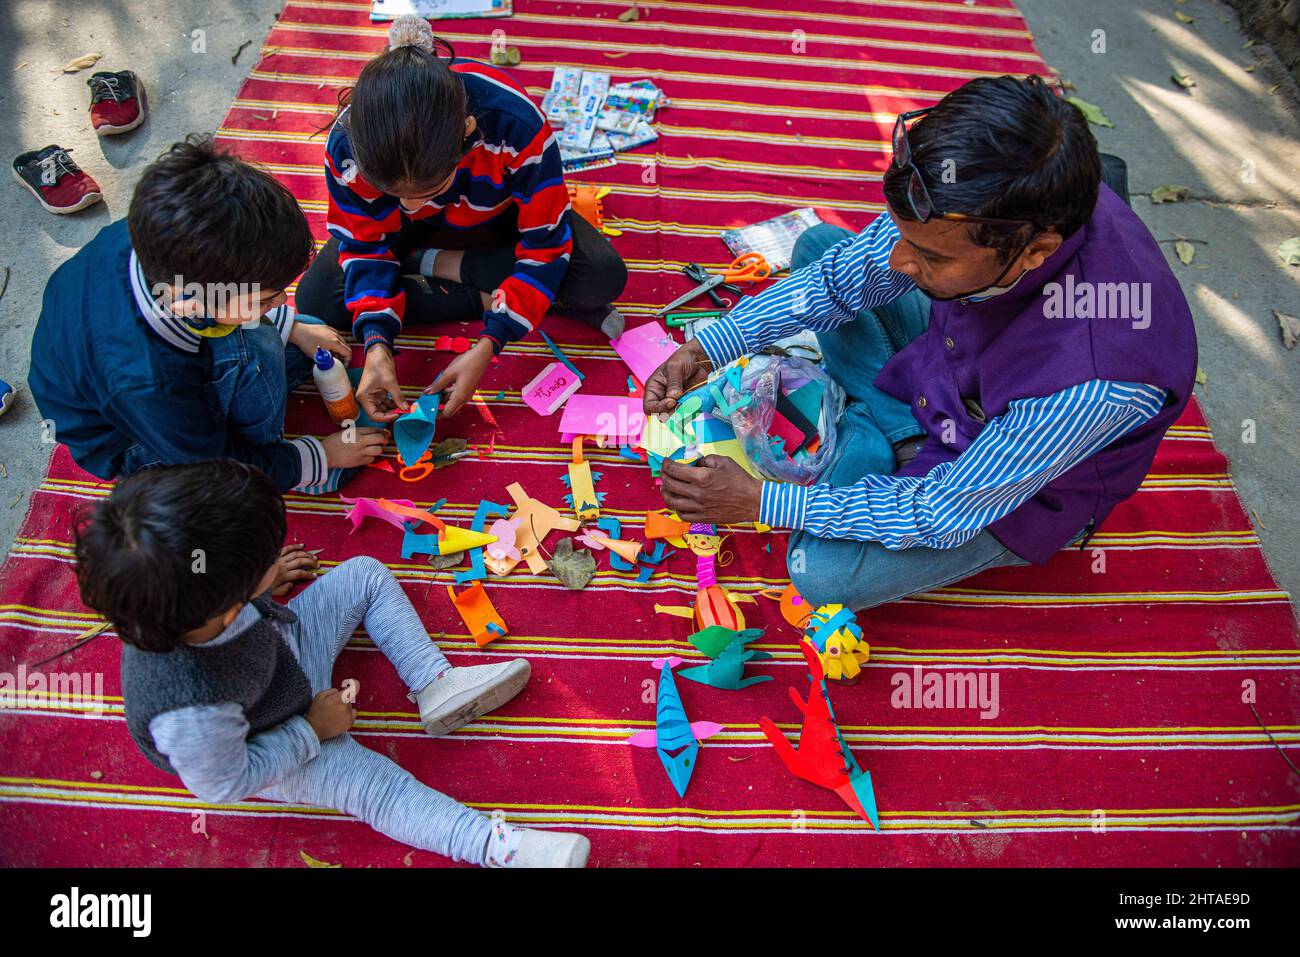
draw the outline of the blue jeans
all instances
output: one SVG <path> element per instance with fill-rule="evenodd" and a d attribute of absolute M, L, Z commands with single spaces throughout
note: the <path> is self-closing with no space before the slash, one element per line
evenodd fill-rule
<path fill-rule="evenodd" d="M 893 443 L 925 434 L 906 404 L 878 389 L 873 382 L 888 361 L 928 327 L 930 300 L 917 289 L 889 303 L 861 311 L 854 320 L 817 337 L 828 373 L 844 388 L 850 400 L 837 425 L 837 452 L 820 481 L 835 487 L 852 485 L 868 474 L 892 474 L 896 467 Z M 1026 563 L 985 530 L 964 545 L 949 549 L 918 547 L 891 551 L 878 542 L 820 538 L 799 530 L 790 536 L 787 561 L 792 581 L 801 595 L 814 605 L 840 603 L 858 611 L 946 585 L 993 567 Z M 818 261 L 827 250 L 853 235 L 849 230 L 823 223 L 805 232 L 795 245 L 792 270 Z"/>
<path fill-rule="evenodd" d="M 282 440 L 288 393 L 311 377 L 312 360 L 295 346 L 282 344 L 279 332 L 271 322 L 264 321 L 254 327 L 241 327 L 223 337 L 210 339 L 205 342 L 212 356 L 211 377 L 207 386 L 209 402 L 224 419 L 231 434 L 252 445 L 267 445 Z M 296 321 L 320 322 L 310 317 L 299 317 Z"/>

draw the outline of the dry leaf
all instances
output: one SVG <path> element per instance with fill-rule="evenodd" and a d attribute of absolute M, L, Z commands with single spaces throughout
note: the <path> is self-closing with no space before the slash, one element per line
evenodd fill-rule
<path fill-rule="evenodd" d="M 317 859 L 300 850 L 300 857 L 304 863 L 309 868 L 315 868 L 338 869 L 343 866 L 340 864 L 331 864 Z"/>
<path fill-rule="evenodd" d="M 1274 309 L 1273 314 L 1278 319 L 1284 347 L 1290 351 L 1300 340 L 1300 318 L 1284 314 Z"/>
<path fill-rule="evenodd" d="M 1197 385 L 1204 385 L 1208 382 L 1208 377 L 1203 369 L 1198 364 L 1195 380 Z"/>
<path fill-rule="evenodd" d="M 62 72 L 67 73 L 75 73 L 94 65 L 102 57 L 102 53 L 94 52 L 74 59 L 68 62 L 63 68 Z"/>
<path fill-rule="evenodd" d="M 1180 11 L 1175 11 L 1175 15 L 1178 20 L 1185 24 L 1192 24 L 1195 18 Z"/>
<path fill-rule="evenodd" d="M 1065 99 L 1082 112 L 1089 123 L 1100 126 L 1114 128 L 1114 124 L 1105 115 L 1099 106 L 1075 96 L 1070 96 Z"/>
<path fill-rule="evenodd" d="M 1292 237 L 1282 242 L 1277 248 L 1277 252 L 1285 264 L 1290 265 L 1300 265 L 1300 237 Z"/>
<path fill-rule="evenodd" d="M 1151 199 L 1153 203 L 1158 204 L 1182 201 L 1190 191 L 1190 187 L 1178 185 L 1162 185 L 1152 190 Z"/>
<path fill-rule="evenodd" d="M 1176 73 L 1171 76 L 1172 81 L 1179 86 L 1185 89 L 1189 89 L 1196 86 L 1196 82 L 1189 74 L 1180 74 Z"/>
<path fill-rule="evenodd" d="M 616 16 L 619 22 L 629 22 L 638 21 L 640 16 L 638 7 L 634 6 Z"/>
<path fill-rule="evenodd" d="M 1195 256 L 1195 248 L 1190 242 L 1180 239 L 1175 242 L 1175 251 L 1178 258 L 1184 265 L 1190 265 Z"/>

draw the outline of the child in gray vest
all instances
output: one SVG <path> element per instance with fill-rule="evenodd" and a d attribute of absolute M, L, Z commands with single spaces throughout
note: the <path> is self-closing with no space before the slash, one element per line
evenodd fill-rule
<path fill-rule="evenodd" d="M 122 685 L 128 729 L 145 756 L 205 802 L 230 803 L 252 797 L 335 808 L 406 844 L 479 865 L 523 867 L 583 867 L 591 845 L 583 835 L 521 828 L 484 815 L 425 785 L 385 756 L 364 747 L 348 733 L 357 711 L 332 684 L 334 662 L 360 623 L 409 688 L 425 731 L 437 738 L 512 700 L 527 682 L 531 666 L 523 659 L 472 667 L 453 667 L 432 641 L 402 588 L 383 564 L 370 557 L 352 557 L 312 584 L 284 606 L 269 597 L 282 574 L 278 560 L 286 533 L 285 508 L 275 485 L 261 471 L 229 459 L 150 469 L 127 478 L 77 527 L 77 575 L 84 602 L 110 620 L 122 641 Z"/>

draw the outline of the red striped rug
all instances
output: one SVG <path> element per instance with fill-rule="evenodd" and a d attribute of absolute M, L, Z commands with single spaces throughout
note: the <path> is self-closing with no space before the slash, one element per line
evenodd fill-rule
<path fill-rule="evenodd" d="M 383 525 L 349 536 L 338 501 L 290 495 L 291 537 L 321 548 L 327 565 L 364 552 L 391 563 L 436 639 L 460 665 L 522 654 L 535 666 L 531 687 L 504 710 L 442 741 L 424 736 L 392 670 L 362 634 L 347 649 L 335 676 L 362 680 L 358 737 L 459 799 L 525 824 L 580 829 L 593 839 L 593 865 L 1271 865 L 1300 863 L 1300 783 L 1277 749 L 1300 757 L 1300 654 L 1292 608 L 1274 580 L 1198 408 L 1170 433 L 1141 492 L 1117 511 L 1087 551 L 1062 553 L 1045 568 L 1001 570 L 861 616 L 873 653 L 864 681 L 832 691 L 845 736 L 875 780 L 883 832 L 871 833 L 832 795 L 790 777 L 756 727 L 760 714 L 796 729 L 786 686 L 806 686 L 793 634 L 766 600 L 756 606 L 775 681 L 737 694 L 679 682 L 690 717 L 726 723 L 726 731 L 705 743 L 687 799 L 678 800 L 654 754 L 621 743 L 653 722 L 651 659 L 670 652 L 695 660 L 687 622 L 653 614 L 653 603 L 686 604 L 692 596 L 693 558 L 678 554 L 646 585 L 604 568 L 581 594 L 522 571 L 487 586 L 512 635 L 477 651 L 445 595 L 450 573 L 400 561 L 397 532 Z M 614 186 L 606 204 L 632 275 L 622 307 L 635 323 L 684 287 L 680 265 L 728 260 L 717 231 L 808 204 L 859 228 L 878 210 L 889 125 L 898 111 L 926 104 L 979 73 L 1046 72 L 1023 21 L 1009 2 L 807 0 L 800 14 L 776 3 L 643 2 L 639 22 L 616 22 L 630 0 L 517 0 L 513 19 L 440 24 L 462 55 L 486 58 L 494 29 L 524 53 L 513 74 L 539 98 L 557 64 L 609 71 L 618 79 L 654 78 L 671 98 L 658 143 L 575 179 Z M 122 724 L 116 641 L 108 637 L 51 667 L 103 676 L 52 708 L 36 698 L 0 715 L 0 862 L 9 864 L 302 866 L 301 854 L 344 866 L 441 864 L 332 811 L 254 801 L 205 806 L 139 757 Z M 289 3 L 220 131 L 223 141 L 284 177 L 324 235 L 320 136 L 340 89 L 381 45 L 384 29 L 367 22 L 368 3 L 322 0 Z M 95 620 L 78 602 L 70 564 L 70 512 L 108 493 L 58 451 L 5 568 L 0 596 L 0 669 L 48 656 Z M 559 507 L 566 454 L 553 424 L 524 407 L 516 391 L 550 356 L 532 341 L 513 348 L 483 383 L 481 397 L 502 428 L 490 457 L 466 460 L 416 485 L 368 472 L 355 492 L 449 502 L 443 514 L 467 522 L 480 498 L 504 502 L 510 482 Z M 917 668 L 998 680 L 998 714 L 892 707 L 893 687 Z M 784 584 L 784 536 L 736 531 L 722 582 L 741 594 Z M 596 451 L 609 508 L 636 537 L 644 510 L 661 504 L 644 467 Z M 610 349 L 573 324 L 554 319 L 548 329 L 586 373 L 589 393 L 619 391 L 627 373 Z M 448 357 L 433 352 L 430 329 L 404 336 L 398 370 L 406 387 L 423 387 Z M 293 396 L 290 431 L 322 431 L 328 424 L 318 398 Z M 471 410 L 440 431 L 486 445 L 492 430 Z"/>

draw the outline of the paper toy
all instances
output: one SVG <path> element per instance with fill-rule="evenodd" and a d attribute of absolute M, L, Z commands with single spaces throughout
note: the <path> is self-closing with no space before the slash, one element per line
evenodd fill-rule
<path fill-rule="evenodd" d="M 862 631 L 853 612 L 840 604 L 826 604 L 818 607 L 805 624 L 805 636 L 819 655 L 826 677 L 831 680 L 856 677 L 869 657 L 869 644 L 862 640 Z"/>
<path fill-rule="evenodd" d="M 565 436 L 593 435 L 607 443 L 626 444 L 639 444 L 645 419 L 641 401 L 627 396 L 590 395 L 579 392 L 571 397 L 565 405 L 559 425 L 560 432 Z"/>
<path fill-rule="evenodd" d="M 484 561 L 482 548 L 469 548 L 467 552 L 471 566 L 468 570 L 454 573 L 455 584 L 462 585 L 469 581 L 480 580 L 487 577 L 487 570 Z M 471 530 L 483 533 L 488 518 L 504 518 L 508 513 L 508 508 L 482 499 L 471 522 Z"/>
<path fill-rule="evenodd" d="M 690 524 L 676 517 L 675 513 L 666 509 L 647 512 L 644 527 L 646 540 L 664 539 L 679 547 L 686 547 L 683 537 L 690 528 Z"/>
<path fill-rule="evenodd" d="M 878 831 L 880 827 L 871 775 L 859 766 L 835 721 L 819 655 L 807 640 L 800 640 L 800 646 L 809 667 L 811 684 L 808 700 L 804 701 L 793 687 L 789 689 L 791 698 L 804 717 L 797 751 L 767 715 L 759 718 L 759 726 L 789 770 L 801 779 L 836 792 L 849 807 Z"/>
<path fill-rule="evenodd" d="M 568 474 L 560 479 L 570 490 L 570 494 L 564 497 L 565 502 L 574 509 L 576 517 L 581 521 L 599 519 L 600 507 L 604 501 L 604 493 L 596 493 L 593 484 L 601 479 L 601 473 L 593 473 L 590 468 L 590 464 L 584 461 L 582 451 L 582 436 L 573 439 L 572 461 L 568 467 Z"/>
<path fill-rule="evenodd" d="M 745 630 L 745 618 L 737 603 L 756 601 L 751 595 L 734 596 L 716 581 L 716 557 L 721 547 L 721 539 L 713 525 L 696 523 L 689 526 L 684 542 L 697 556 L 697 591 L 694 606 L 687 607 L 655 605 L 654 610 L 658 613 L 693 619 L 698 631 L 712 626 L 720 626 L 737 631 Z"/>
<path fill-rule="evenodd" d="M 546 333 L 539 330 L 539 334 L 555 357 L 560 362 L 574 374 L 581 383 L 585 377 Z"/>
<path fill-rule="evenodd" d="M 786 622 L 801 630 L 805 627 L 812 615 L 813 610 L 809 603 L 797 592 L 792 582 L 786 588 L 780 596 L 780 608 L 782 616 Z"/>
<path fill-rule="evenodd" d="M 753 642 L 763 635 L 762 629 L 752 628 L 739 631 L 715 625 L 703 629 L 689 636 L 688 640 L 702 653 L 711 659 L 716 659 L 734 640 L 741 639 L 743 644 Z"/>
<path fill-rule="evenodd" d="M 356 702 L 360 687 L 359 681 L 355 679 L 349 678 L 342 681 L 340 686 L 341 694 L 341 699 L 344 704 L 353 704 Z"/>
<path fill-rule="evenodd" d="M 574 548 L 572 539 L 564 538 L 557 543 L 552 555 L 547 561 L 547 566 L 561 583 L 570 590 L 581 590 L 594 578 L 597 568 L 596 559 L 590 551 Z"/>
<path fill-rule="evenodd" d="M 565 518 L 555 509 L 527 496 L 520 483 L 514 483 L 506 488 L 516 506 L 512 518 L 516 525 L 516 543 L 522 559 L 533 574 L 542 574 L 546 569 L 545 561 L 539 550 L 539 545 L 553 529 L 557 529 L 572 532 L 579 528 L 580 522 Z M 496 575 L 507 575 L 518 563 L 517 559 L 494 560 L 489 557 L 484 559 L 486 566 Z"/>
<path fill-rule="evenodd" d="M 377 501 L 380 507 L 404 519 L 419 522 L 426 522 L 436 528 L 440 536 L 447 527 L 443 521 L 435 516 L 432 512 L 446 503 L 444 498 L 430 510 L 426 510 L 399 502 L 382 498 Z"/>
<path fill-rule="evenodd" d="M 392 432 L 402 465 L 413 466 L 422 458 L 432 442 L 436 429 L 436 418 L 441 400 L 440 394 L 422 395 L 410 406 L 410 410 L 393 423 Z"/>
<path fill-rule="evenodd" d="M 517 563 L 522 557 L 516 544 L 517 522 L 498 519 L 492 525 L 489 534 L 496 536 L 496 542 L 485 546 L 486 554 L 497 561 L 511 559 Z"/>
<path fill-rule="evenodd" d="M 612 192 L 612 186 L 597 186 L 585 183 L 567 183 L 567 188 L 573 210 L 603 234 L 614 237 L 622 235 L 622 231 L 604 223 L 603 198 Z"/>
<path fill-rule="evenodd" d="M 408 522 L 403 527 L 402 558 L 408 560 L 415 554 L 438 555 L 449 555 L 490 544 L 497 540 L 495 536 L 451 526 L 436 534 L 422 534 L 415 531 L 417 526 L 415 522 Z"/>
<path fill-rule="evenodd" d="M 660 672 L 656 703 L 656 729 L 637 732 L 628 739 L 628 743 L 637 747 L 656 748 L 664 768 L 679 797 L 684 797 L 696 765 L 699 749 L 699 742 L 724 730 L 725 726 L 712 722 L 689 722 L 673 676 L 673 668 L 682 661 L 678 657 L 670 657 L 666 659 L 657 659 L 652 663 Z"/>
<path fill-rule="evenodd" d="M 613 570 L 625 572 L 638 571 L 638 582 L 648 582 L 661 561 L 675 553 L 661 541 L 649 548 L 632 540 L 623 540 L 621 526 L 618 519 L 606 516 L 597 521 L 598 531 L 587 531 L 578 539 L 596 551 L 608 549 L 610 566 Z"/>
<path fill-rule="evenodd" d="M 622 335 L 610 340 L 610 345 L 642 384 L 677 350 L 678 344 L 659 322 L 652 321 L 625 331 Z"/>
<path fill-rule="evenodd" d="M 551 415 L 563 405 L 565 401 L 581 387 L 582 381 L 565 365 L 557 361 L 546 365 L 538 375 L 521 389 L 521 394 L 526 404 L 541 416 Z"/>
<path fill-rule="evenodd" d="M 492 641 L 507 634 L 506 625 L 488 597 L 481 581 L 475 581 L 470 587 L 457 594 L 452 586 L 447 586 L 448 594 L 475 642 L 479 647 L 483 647 Z"/>
<path fill-rule="evenodd" d="M 340 500 L 351 507 L 345 516 L 352 525 L 352 532 L 357 531 L 367 518 L 375 518 L 401 528 L 405 519 L 390 509 L 383 507 L 377 499 L 365 497 L 349 498 L 340 494 Z M 410 508 L 416 508 L 412 500 L 384 500 L 390 503 Z"/>
<path fill-rule="evenodd" d="M 742 690 L 752 685 L 773 680 L 771 676 L 744 677 L 745 666 L 752 661 L 770 660 L 772 656 L 766 652 L 746 649 L 746 635 L 763 633 L 757 629 L 747 629 L 739 634 L 711 661 L 706 664 L 683 669 L 680 677 L 723 690 Z"/>

